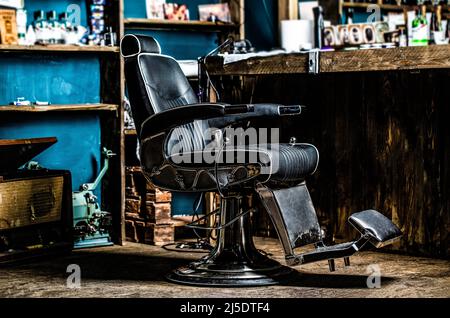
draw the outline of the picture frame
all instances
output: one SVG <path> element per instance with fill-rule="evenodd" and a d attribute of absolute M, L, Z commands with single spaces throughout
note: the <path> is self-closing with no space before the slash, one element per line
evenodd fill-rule
<path fill-rule="evenodd" d="M 18 44 L 17 22 L 16 19 L 16 11 L 8 9 L 2 9 L 0 12 L 0 44 L 14 45 Z"/>
<path fill-rule="evenodd" d="M 169 3 L 165 3 L 164 5 L 163 3 L 164 13 L 164 17 L 166 20 L 179 21 L 185 21 L 190 20 L 188 6 L 185 4 Z"/>
<path fill-rule="evenodd" d="M 166 2 L 166 0 L 146 0 L 146 10 L 147 18 L 150 19 L 164 19 L 164 5 Z"/>
<path fill-rule="evenodd" d="M 231 15 L 228 3 L 220 3 L 216 4 L 207 4 L 198 6 L 199 14 L 199 20 L 202 21 L 218 22 L 231 23 Z"/>

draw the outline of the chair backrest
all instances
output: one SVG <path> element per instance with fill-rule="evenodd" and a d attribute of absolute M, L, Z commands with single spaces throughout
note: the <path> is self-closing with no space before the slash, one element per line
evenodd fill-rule
<path fill-rule="evenodd" d="M 169 56 L 161 54 L 161 48 L 156 39 L 148 36 L 128 34 L 123 37 L 121 43 L 121 53 L 125 60 L 125 77 L 134 121 L 139 134 L 143 122 L 150 116 L 156 113 L 179 106 L 197 103 L 198 99 L 177 61 L 173 58 Z M 205 144 L 203 137 L 206 122 L 201 123 L 194 123 L 186 125 L 179 129 L 174 130 L 168 140 L 170 149 L 170 144 L 179 143 L 183 143 L 182 149 L 185 151 L 194 150 L 202 150 Z M 186 132 L 190 132 L 190 136 L 186 136 Z M 185 135 L 180 137 L 181 131 Z"/>

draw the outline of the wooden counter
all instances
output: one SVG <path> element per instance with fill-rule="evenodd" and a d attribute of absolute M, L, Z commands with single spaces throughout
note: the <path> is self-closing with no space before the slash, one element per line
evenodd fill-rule
<path fill-rule="evenodd" d="M 416 69 L 433 69 L 450 68 L 450 45 L 443 45 L 444 46 L 409 47 L 386 49 L 352 50 L 354 51 L 326 51 L 320 53 L 320 73 L 358 72 L 375 71 L 409 70 Z M 265 57 L 256 57 L 224 65 L 222 57 L 209 57 L 207 66 L 210 75 L 252 75 L 297 74 L 308 73 L 308 54 L 304 53 L 291 53 Z"/>
<path fill-rule="evenodd" d="M 284 127 L 280 132 L 282 142 L 287 142 L 294 135 L 299 142 L 311 143 L 317 146 L 321 155 L 317 173 L 307 180 L 321 224 L 327 228 L 328 237 L 338 241 L 354 239 L 358 235 L 347 223 L 347 219 L 352 213 L 371 208 L 379 210 L 393 220 L 404 232 L 404 240 L 392 248 L 405 252 L 444 257 L 449 256 L 450 199 L 450 46 L 432 46 L 428 47 L 404 48 L 321 53 L 319 75 L 306 75 L 308 55 L 294 54 L 251 59 L 223 66 L 220 57 L 208 58 L 208 69 L 223 102 L 236 103 L 261 103 L 300 104 L 306 106 L 301 115 L 263 123 L 267 127 Z M 261 219 L 256 225 L 256 229 L 269 222 Z"/>

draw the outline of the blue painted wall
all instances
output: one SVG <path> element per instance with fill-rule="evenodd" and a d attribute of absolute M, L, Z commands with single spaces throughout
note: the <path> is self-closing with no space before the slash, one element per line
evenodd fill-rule
<path fill-rule="evenodd" d="M 100 65 L 97 56 L 66 54 L 59 55 L 49 54 L 4 54 L 0 56 L 0 105 L 7 105 L 18 97 L 23 97 L 33 102 L 37 100 L 42 101 L 49 101 L 53 104 L 63 104 L 100 103 Z"/>
<path fill-rule="evenodd" d="M 199 194 L 186 193 L 176 192 L 172 192 L 172 198 L 171 209 L 172 215 L 193 215 L 194 204 Z M 198 211 L 199 215 L 200 214 L 204 213 L 204 201 Z"/>
<path fill-rule="evenodd" d="M 355 8 L 353 16 L 353 23 L 367 23 L 367 21 L 371 13 L 368 13 L 364 10 L 366 9 L 358 10 L 358 8 Z M 342 19 L 344 22 L 347 18 L 347 10 L 344 10 L 342 15 Z"/>
<path fill-rule="evenodd" d="M 278 0 L 245 0 L 245 28 L 246 38 L 249 39 L 257 50 L 269 50 L 278 46 Z"/>

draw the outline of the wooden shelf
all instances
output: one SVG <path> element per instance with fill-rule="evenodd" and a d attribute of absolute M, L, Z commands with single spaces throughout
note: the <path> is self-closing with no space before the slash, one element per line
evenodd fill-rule
<path fill-rule="evenodd" d="M 362 72 L 377 71 L 394 71 L 409 70 L 432 69 L 450 69 L 450 45 L 443 45 L 441 46 L 433 45 L 424 47 L 407 47 L 387 49 L 354 50 L 352 51 L 330 51 L 320 52 L 320 73 Z M 285 74 L 297 74 L 308 73 L 308 54 L 302 53 L 293 53 L 262 57 L 255 57 L 224 65 L 222 57 L 210 57 L 208 60 L 208 71 L 210 75 L 262 75 Z"/>
<path fill-rule="evenodd" d="M 239 27 L 235 24 L 229 23 L 217 23 L 205 21 L 178 21 L 154 19 L 147 19 L 131 18 L 124 21 L 126 27 L 131 28 L 137 28 L 167 30 L 186 30 L 214 32 L 230 31 Z"/>
<path fill-rule="evenodd" d="M 119 47 L 97 46 L 88 46 L 66 45 L 33 45 L 29 46 L 21 45 L 4 45 L 0 45 L 0 52 L 64 52 L 87 53 L 119 53 Z"/>
<path fill-rule="evenodd" d="M 62 112 L 85 111 L 117 111 L 119 107 L 118 105 L 106 104 L 74 104 L 72 105 L 61 105 L 39 106 L 13 106 L 9 105 L 5 106 L 0 106 L 0 112 L 15 112 L 19 113 L 28 112 Z"/>

